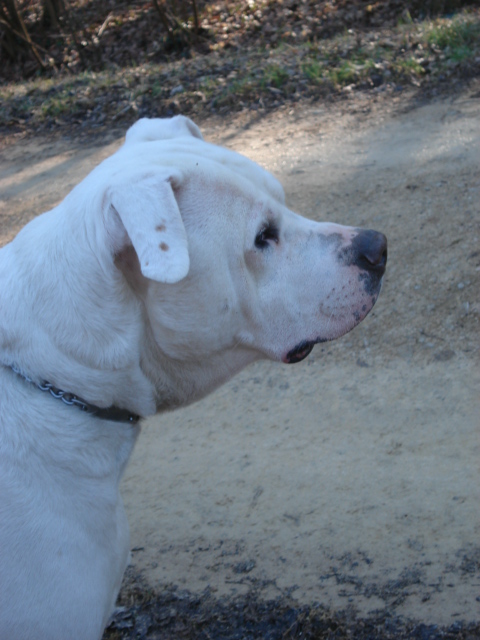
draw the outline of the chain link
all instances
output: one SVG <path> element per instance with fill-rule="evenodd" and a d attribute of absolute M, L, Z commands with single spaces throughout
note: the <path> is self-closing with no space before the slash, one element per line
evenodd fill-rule
<path fill-rule="evenodd" d="M 112 407 L 111 415 L 106 415 L 110 410 L 100 408 L 85 402 L 72 393 L 61 390 L 57 388 L 47 381 L 41 383 L 37 383 L 21 371 L 14 365 L 9 365 L 12 370 L 26 381 L 32 384 L 40 390 L 50 393 L 55 399 L 59 399 L 65 404 L 69 406 L 76 406 L 84 412 L 87 412 L 93 415 L 97 415 L 104 414 L 106 419 L 110 419 L 135 423 L 139 421 L 139 416 L 130 413 L 125 410 L 119 410 Z"/>
<path fill-rule="evenodd" d="M 72 393 L 66 392 L 55 387 L 50 383 L 46 381 L 42 383 L 37 383 L 18 369 L 15 365 L 11 365 L 12 370 L 23 378 L 28 382 L 34 385 L 41 390 L 50 393 L 54 398 L 59 399 L 65 404 L 69 406 L 78 406 L 83 411 L 89 411 L 90 404 L 84 402 Z"/>

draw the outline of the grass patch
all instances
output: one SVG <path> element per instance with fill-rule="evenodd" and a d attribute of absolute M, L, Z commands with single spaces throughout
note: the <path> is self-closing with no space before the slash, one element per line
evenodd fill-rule
<path fill-rule="evenodd" d="M 449 20 L 445 19 L 436 21 L 427 29 L 426 36 L 426 42 L 431 46 L 435 46 L 443 50 L 449 48 L 450 52 L 467 47 L 472 50 L 478 49 L 480 34 L 480 23 L 473 15 L 463 14 L 455 17 Z"/>
<path fill-rule="evenodd" d="M 419 78 L 426 73 L 425 69 L 419 62 L 415 57 L 409 57 L 411 58 L 402 59 L 398 60 L 393 66 L 394 70 L 401 74 L 408 74 L 413 75 Z"/>
<path fill-rule="evenodd" d="M 426 43 L 432 48 L 440 49 L 453 63 L 459 63 L 473 59 L 478 55 L 480 39 L 480 23 L 470 15 L 459 15 L 450 20 L 438 20 L 427 29 L 426 38 Z"/>
<path fill-rule="evenodd" d="M 266 67 L 263 72 L 263 86 L 266 87 L 270 86 L 279 89 L 281 89 L 284 85 L 288 81 L 289 77 L 288 71 L 283 67 L 277 64 L 273 64 Z"/>
<path fill-rule="evenodd" d="M 309 82 L 313 84 L 320 84 L 324 81 L 326 72 L 325 65 L 315 60 L 310 61 L 302 63 L 302 69 L 303 73 Z"/>
<path fill-rule="evenodd" d="M 351 84 L 359 77 L 358 71 L 360 67 L 351 61 L 347 60 L 342 62 L 339 66 L 327 70 L 328 76 L 335 86 L 343 86 Z"/>

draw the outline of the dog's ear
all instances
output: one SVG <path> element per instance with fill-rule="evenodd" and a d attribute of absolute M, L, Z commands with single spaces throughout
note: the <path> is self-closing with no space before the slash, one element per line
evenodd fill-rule
<path fill-rule="evenodd" d="M 128 145 L 141 142 L 146 142 L 158 140 L 189 136 L 203 140 L 203 137 L 197 125 L 187 117 L 179 115 L 172 118 L 161 119 L 157 118 L 153 119 L 143 118 L 139 120 L 127 131 L 126 135 L 125 144 Z"/>
<path fill-rule="evenodd" d="M 146 277 L 159 282 L 172 283 L 182 280 L 187 274 L 190 266 L 187 236 L 175 195 L 175 189 L 180 185 L 181 176 L 173 170 L 164 170 L 153 175 L 132 177 L 124 181 L 119 180 L 109 187 L 105 204 L 107 208 L 106 215 L 107 234 L 113 246 L 113 252 L 116 257 L 132 245 L 136 253 L 142 274 Z"/>

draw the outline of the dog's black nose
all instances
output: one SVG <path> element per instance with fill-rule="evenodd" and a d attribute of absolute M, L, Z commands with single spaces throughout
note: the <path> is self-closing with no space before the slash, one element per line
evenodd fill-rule
<path fill-rule="evenodd" d="M 381 233 L 371 230 L 361 230 L 358 234 L 352 241 L 353 258 L 352 263 L 359 267 L 375 274 L 380 277 L 384 274 L 387 261 L 387 238 Z"/>

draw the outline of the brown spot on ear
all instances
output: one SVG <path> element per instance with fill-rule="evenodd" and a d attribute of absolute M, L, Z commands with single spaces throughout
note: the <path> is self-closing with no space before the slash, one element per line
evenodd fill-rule
<path fill-rule="evenodd" d="M 156 226 L 156 231 L 161 232 L 166 231 L 166 227 L 165 224 L 160 224 Z"/>
<path fill-rule="evenodd" d="M 168 251 L 169 249 L 169 247 L 166 243 L 162 242 L 159 246 L 162 251 Z"/>

